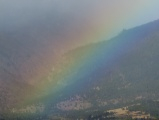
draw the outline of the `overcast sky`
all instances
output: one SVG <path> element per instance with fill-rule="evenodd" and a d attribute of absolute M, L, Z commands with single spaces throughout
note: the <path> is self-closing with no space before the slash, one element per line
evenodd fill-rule
<path fill-rule="evenodd" d="M 10 30 L 21 29 L 27 26 L 31 26 L 37 22 L 44 27 L 44 26 L 50 29 L 48 30 L 57 31 L 57 32 L 62 31 L 66 34 L 71 34 L 73 33 L 68 31 L 76 31 L 79 33 L 80 29 L 85 29 L 84 26 L 87 26 L 87 29 L 104 29 L 103 26 L 108 29 L 104 31 L 110 33 L 105 35 L 110 37 L 121 31 L 122 29 L 129 28 L 142 24 L 158 19 L 159 19 L 159 15 L 158 13 L 159 9 L 158 4 L 159 6 L 159 0 L 0 0 L 0 31 Z"/>

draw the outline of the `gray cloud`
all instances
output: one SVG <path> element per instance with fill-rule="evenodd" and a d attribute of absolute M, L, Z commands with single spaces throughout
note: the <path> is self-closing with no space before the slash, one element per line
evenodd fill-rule
<path fill-rule="evenodd" d="M 136 26 L 136 24 L 141 24 L 155 19 L 158 17 L 157 14 L 155 14 L 158 9 L 157 5 L 158 1 L 156 0 L 152 1 L 144 0 L 133 0 L 135 1 L 120 0 L 120 2 L 115 0 L 110 1 L 102 0 L 1 0 L 0 3 L 0 31 L 7 31 L 24 30 L 28 29 L 28 31 L 33 31 L 34 33 L 47 32 L 52 34 L 56 34 L 57 36 L 61 36 L 61 34 L 65 34 L 66 31 L 73 26 L 76 28 L 80 27 L 82 23 L 87 23 L 88 20 L 92 20 L 88 18 L 92 18 L 95 22 L 100 22 L 100 19 L 105 19 L 102 21 L 107 21 L 107 16 L 109 17 L 111 13 L 116 13 L 114 12 L 116 9 L 116 12 L 120 12 L 120 8 L 124 8 L 122 7 L 126 5 L 129 8 L 132 4 L 141 5 L 142 2 L 145 3 L 147 2 L 147 5 L 154 6 L 154 8 L 149 7 L 147 13 L 144 11 L 140 13 L 141 18 L 137 19 L 135 23 L 132 22 L 133 20 L 129 22 L 123 24 L 123 26 L 117 30 L 121 29 L 122 31 L 123 27 L 129 27 Z M 127 15 L 125 15 L 124 11 L 128 11 L 130 10 L 126 8 L 126 10 L 121 10 L 121 12 L 123 12 L 118 20 L 114 20 L 114 22 L 122 21 L 121 20 L 122 18 Z M 142 9 L 143 6 L 137 6 Z M 141 19 L 143 14 L 144 19 Z M 43 32 L 38 30 L 43 29 Z M 111 5 L 112 9 L 109 9 Z"/>

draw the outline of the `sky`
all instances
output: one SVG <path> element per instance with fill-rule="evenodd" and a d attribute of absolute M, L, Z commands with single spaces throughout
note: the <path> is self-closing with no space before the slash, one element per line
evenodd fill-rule
<path fill-rule="evenodd" d="M 159 0 L 26 0 L 0 0 L 0 27 L 1 25 L 0 31 L 17 30 L 27 29 L 29 28 L 39 35 L 43 32 L 47 32 L 48 38 L 57 39 L 62 41 L 62 44 L 68 43 L 75 47 L 78 42 L 78 45 L 85 44 L 93 42 L 99 42 L 97 41 L 108 39 L 118 34 L 124 29 L 128 29 L 154 20 L 159 19 L 159 15 L 157 11 L 159 11 L 159 6 L 158 8 Z M 39 31 L 40 25 L 43 31 Z"/>

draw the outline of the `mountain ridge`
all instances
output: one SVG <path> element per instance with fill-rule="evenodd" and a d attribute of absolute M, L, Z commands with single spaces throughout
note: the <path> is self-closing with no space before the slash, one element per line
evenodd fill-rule
<path fill-rule="evenodd" d="M 108 41 L 105 41 L 91 44 L 74 49 L 63 55 L 59 61 L 56 61 L 56 64 L 54 70 L 50 72 L 51 76 L 44 76 L 45 81 L 38 81 L 39 83 L 32 86 L 25 81 L 18 81 L 17 78 L 24 78 L 16 74 L 16 67 L 18 61 L 15 59 L 9 59 L 10 56 L 8 51 L 4 50 L 12 50 L 16 47 L 16 43 L 14 44 L 12 49 L 9 47 L 13 44 L 7 44 L 7 42 L 1 38 L 0 42 L 9 45 L 4 47 L 3 44 L 0 44 L 1 48 L 0 49 L 0 63 L 1 61 L 0 70 L 0 82 L 3 90 L 0 89 L 0 91 L 10 93 L 15 97 L 15 101 L 19 98 L 15 96 L 20 90 L 20 94 L 28 94 L 27 90 L 30 89 L 30 91 L 35 92 L 33 97 L 38 98 L 37 96 L 45 94 L 38 99 L 38 100 L 48 107 L 44 113 L 46 116 L 60 114 L 61 116 L 70 114 L 81 111 L 82 112 L 89 111 L 91 112 L 97 110 L 108 110 L 112 108 L 115 108 L 143 100 L 149 100 L 147 99 L 155 100 L 159 100 L 159 86 L 158 88 L 159 83 L 158 78 L 159 80 L 159 67 L 158 63 L 159 57 L 158 51 L 159 47 L 159 20 L 137 27 L 127 30 L 125 30 L 117 36 Z M 47 90 L 53 90 L 54 86 L 64 86 L 55 94 L 59 94 L 54 99 L 54 93 L 47 93 Z M 76 76 L 72 79 L 77 81 L 70 82 L 71 80 L 59 82 L 59 78 L 68 78 L 72 73 L 76 73 Z M 18 52 L 24 55 L 30 57 L 29 53 L 23 51 Z M 75 66 L 76 68 L 77 63 L 80 63 L 77 69 L 71 69 L 67 66 Z M 7 103 L 3 103 L 4 99 L 0 99 L 0 102 L 5 108 Z M 10 89 L 6 90 L 6 88 L 14 88 L 17 90 L 13 91 Z M 1 97 L 9 100 L 9 96 L 5 98 L 5 94 Z M 23 57 L 19 58 L 18 59 L 26 60 Z M 35 66 L 40 64 L 42 62 L 38 62 Z M 30 53 L 32 50 L 36 53 L 33 49 L 30 49 Z M 23 93 L 23 87 L 26 88 Z M 13 77 L 12 78 L 12 74 L 17 76 Z M 15 105 L 11 105 L 11 109 Z M 23 43 L 17 43 L 20 44 L 26 45 Z M 38 57 L 41 58 L 41 53 Z M 38 48 L 40 50 L 40 44 Z M 86 75 L 85 72 L 89 72 Z M 48 86 L 48 88 L 45 92 L 45 90 Z M 36 64 L 36 59 L 34 61 Z M 42 90 L 39 88 L 44 88 Z M 30 62 L 32 63 L 32 59 Z"/>

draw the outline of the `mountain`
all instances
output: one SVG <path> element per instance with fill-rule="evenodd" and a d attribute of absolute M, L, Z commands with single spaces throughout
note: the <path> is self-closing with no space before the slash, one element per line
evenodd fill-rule
<path fill-rule="evenodd" d="M 73 83 L 68 83 L 58 99 L 59 102 L 55 105 L 59 110 L 64 111 L 63 113 L 69 114 L 68 111 L 72 112 L 73 111 L 86 111 L 91 113 L 93 111 L 107 110 L 128 105 L 135 104 L 140 101 L 149 100 L 157 101 L 159 99 L 158 88 L 159 83 L 158 78 L 159 80 L 159 68 L 158 61 L 159 57 L 158 53 L 159 43 L 159 21 L 155 21 L 150 23 L 127 30 L 122 31 L 119 35 L 115 37 L 108 41 L 105 41 L 84 46 L 73 50 L 69 52 L 64 55 L 64 63 L 60 63 L 60 67 L 56 69 L 65 70 L 67 68 L 68 64 L 72 64 L 74 67 L 80 61 L 89 60 L 86 62 L 82 63 L 76 71 L 73 69 L 67 69 L 67 75 L 59 74 L 66 78 L 68 74 L 72 74 L 76 72 L 76 77 L 77 81 Z"/>
<path fill-rule="evenodd" d="M 1 33 L 0 38 L 0 91 L 1 95 L 0 100 L 1 105 L 7 106 L 7 104 L 14 101 L 17 105 L 17 100 L 21 101 L 25 99 L 18 96 L 24 96 L 29 93 L 33 93 L 34 97 L 37 98 L 41 95 L 39 99 L 30 103 L 33 106 L 40 103 L 40 106 L 45 106 L 45 110 L 42 110 L 41 115 L 54 118 L 57 117 L 62 117 L 75 119 L 75 118 L 91 114 L 95 112 L 98 112 L 136 104 L 141 101 L 148 100 L 156 101 L 159 100 L 159 80 L 159 63 L 158 65 L 159 56 L 158 52 L 159 48 L 159 20 L 136 27 L 128 30 L 124 30 L 117 36 L 109 40 L 97 43 L 94 43 L 71 50 L 67 52 L 54 64 L 54 55 L 50 41 L 42 41 L 38 39 L 28 38 L 29 37 L 22 34 L 18 35 L 7 33 Z M 14 109 L 15 114 L 18 110 L 20 115 L 24 109 L 22 105 L 20 110 Z M 33 77 L 35 80 L 40 79 L 40 81 L 31 82 Z M 48 71 L 50 76 L 45 76 Z M 55 88 L 61 88 L 57 92 Z M 12 105 L 7 109 L 14 108 Z M 21 41 L 21 37 L 26 40 Z M 47 92 L 51 90 L 56 92 Z M 30 116 L 34 113 L 30 112 Z M 50 45 L 49 49 L 46 48 Z M 45 78 L 45 81 L 41 80 Z M 40 89 L 42 88 L 48 88 L 46 89 Z M 32 109 L 37 107 L 31 107 Z M 40 107 L 41 110 L 44 107 Z"/>

